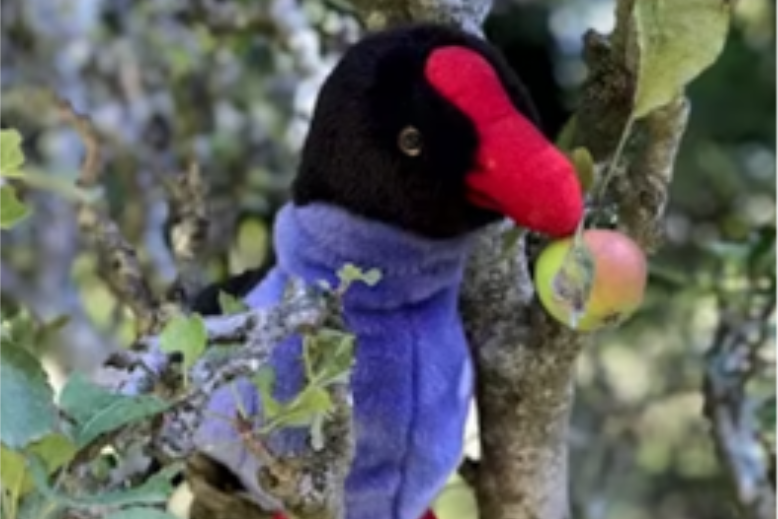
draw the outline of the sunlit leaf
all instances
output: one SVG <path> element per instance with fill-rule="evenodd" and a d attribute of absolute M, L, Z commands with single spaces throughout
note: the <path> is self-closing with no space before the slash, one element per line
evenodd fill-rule
<path fill-rule="evenodd" d="M 30 212 L 27 206 L 18 199 L 15 191 L 11 185 L 4 185 L 0 187 L 0 228 L 4 229 L 8 229 L 12 228 L 27 217 L 28 217 Z"/>
<path fill-rule="evenodd" d="M 3 492 L 3 510 L 7 512 L 9 516 L 13 516 L 18 507 L 19 499 L 24 493 L 25 488 L 26 462 L 23 455 L 8 448 L 4 445 L 0 445 L 0 471 L 2 478 L 0 481 Z"/>
<path fill-rule="evenodd" d="M 354 362 L 354 336 L 350 334 L 336 330 L 324 328 L 320 330 L 306 341 L 306 346 L 311 353 L 307 356 L 312 364 L 309 368 L 309 372 L 313 373 L 314 381 L 319 385 L 324 386 L 337 381 L 343 381 L 350 371 Z"/>
<path fill-rule="evenodd" d="M 251 379 L 260 394 L 265 419 L 272 420 L 278 415 L 281 410 L 281 404 L 274 398 L 273 393 L 276 377 L 275 372 L 272 367 L 268 365 L 263 365 Z"/>
<path fill-rule="evenodd" d="M 382 276 L 380 270 L 374 268 L 369 270 L 365 271 L 351 263 L 347 263 L 338 271 L 337 275 L 341 282 L 347 286 L 358 281 L 372 287 L 378 283 Z"/>
<path fill-rule="evenodd" d="M 218 297 L 218 301 L 222 314 L 228 315 L 237 314 L 247 311 L 249 308 L 242 300 L 226 292 L 220 291 Z"/>
<path fill-rule="evenodd" d="M 25 158 L 21 148 L 22 137 L 18 131 L 10 129 L 0 131 L 0 175 L 4 177 L 17 177 L 22 175 L 20 169 L 24 163 Z"/>
<path fill-rule="evenodd" d="M 310 426 L 318 415 L 329 412 L 332 407 L 332 402 L 330 396 L 324 389 L 312 386 L 308 386 L 289 404 L 283 407 L 284 408 L 275 419 L 277 427 L 299 427 Z"/>
<path fill-rule="evenodd" d="M 45 464 L 49 474 L 56 470 L 72 459 L 76 452 L 76 448 L 72 441 L 63 435 L 57 433 L 48 435 L 42 439 L 26 447 L 23 451 L 17 452 L 10 449 L 3 445 L 0 451 L 0 470 L 2 474 L 2 485 L 14 499 L 25 496 L 33 489 L 33 481 L 27 470 L 25 455 L 30 453 L 38 456 Z"/>
<path fill-rule="evenodd" d="M 573 150 L 571 154 L 571 159 L 575 168 L 579 181 L 584 192 L 589 192 L 594 185 L 596 180 L 596 173 L 594 161 L 590 152 L 585 148 L 580 147 Z"/>
<path fill-rule="evenodd" d="M 635 117 L 641 117 L 681 96 L 685 86 L 716 60 L 722 49 L 727 35 L 730 17 L 734 2 L 730 0 L 636 0 L 634 7 L 634 19 L 640 56 L 637 88 L 634 112 Z"/>
<path fill-rule="evenodd" d="M 185 378 L 188 371 L 202 355 L 206 348 L 208 338 L 205 324 L 199 315 L 186 316 L 178 315 L 168 322 L 160 336 L 160 347 L 163 352 L 170 353 L 180 352 L 183 357 L 183 363 Z"/>

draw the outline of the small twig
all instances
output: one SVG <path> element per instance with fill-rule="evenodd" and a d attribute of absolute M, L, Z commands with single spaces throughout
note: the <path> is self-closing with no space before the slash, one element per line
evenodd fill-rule
<path fill-rule="evenodd" d="M 619 167 L 625 147 L 631 134 L 634 123 L 634 119 L 631 115 L 625 123 L 624 128 L 620 136 L 615 150 L 611 158 L 608 166 L 600 181 L 596 194 L 593 200 L 593 205 L 596 207 L 603 203 L 607 190 L 609 184 Z"/>
<path fill-rule="evenodd" d="M 150 331 L 156 329 L 160 324 L 160 307 L 142 271 L 135 250 L 123 237 L 117 224 L 110 219 L 107 211 L 99 209 L 96 203 L 83 202 L 79 204 L 79 225 L 82 233 L 91 239 L 96 248 L 99 259 L 105 265 L 106 281 L 121 302 L 129 307 L 137 318 L 140 331 Z M 80 188 L 90 190 L 99 188 L 101 172 L 100 146 L 97 132 L 88 116 L 77 113 L 69 102 L 63 99 L 56 99 L 56 104 L 63 119 L 77 131 L 86 149 L 79 176 L 75 184 Z"/>
<path fill-rule="evenodd" d="M 77 183 L 78 187 L 89 189 L 98 186 L 100 179 L 101 155 L 101 150 L 97 133 L 92 123 L 91 119 L 87 116 L 76 112 L 69 101 L 62 98 L 56 98 L 55 101 L 60 112 L 60 115 L 64 121 L 75 129 L 79 135 L 86 149 L 85 155 L 81 166 L 80 173 Z"/>
<path fill-rule="evenodd" d="M 193 161 L 189 167 L 172 182 L 167 185 L 169 196 L 170 225 L 168 238 L 177 269 L 178 276 L 170 291 L 178 302 L 188 303 L 203 287 L 205 278 L 198 260 L 205 248 L 209 224 L 207 206 L 207 189 L 197 164 Z"/>

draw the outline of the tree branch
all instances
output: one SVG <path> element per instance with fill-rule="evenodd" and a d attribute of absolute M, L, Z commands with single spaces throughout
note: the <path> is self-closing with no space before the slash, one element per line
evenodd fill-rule
<path fill-rule="evenodd" d="M 229 517 L 238 512 L 245 517 L 266 517 L 267 513 L 240 494 L 221 492 L 196 476 L 205 477 L 204 458 L 196 455 L 199 449 L 195 437 L 206 416 L 209 400 L 217 389 L 234 380 L 253 375 L 267 360 L 272 350 L 294 334 L 316 334 L 324 325 L 342 331 L 340 287 L 334 291 L 317 289 L 293 281 L 280 304 L 268 310 L 250 310 L 241 314 L 205 319 L 208 343 L 233 343 L 241 346 L 225 353 L 216 347 L 208 350 L 188 372 L 189 384 L 185 386 L 178 362 L 162 350 L 158 332 L 172 314 L 173 309 L 155 295 L 144 277 L 135 251 L 123 237 L 119 228 L 88 194 L 100 186 L 100 146 L 96 131 L 88 117 L 77 113 L 67 101 L 57 100 L 62 117 L 78 131 L 87 150 L 77 185 L 86 194 L 79 204 L 79 224 L 82 232 L 91 238 L 96 245 L 98 258 L 106 264 L 105 277 L 120 301 L 132 310 L 141 323 L 140 330 L 143 336 L 131 351 L 121 351 L 109 358 L 108 365 L 119 369 L 119 376 L 113 378 L 113 391 L 133 396 L 155 391 L 172 403 L 160 419 L 148 424 L 131 424 L 97 440 L 84 448 L 69 469 L 82 484 L 91 485 L 94 478 L 85 478 L 93 458 L 90 453 L 110 442 L 121 452 L 132 445 L 143 445 L 146 452 L 164 464 L 183 459 L 194 459 L 193 485 L 206 493 L 212 502 L 197 509 L 207 517 Z M 322 423 L 323 449 L 310 447 L 292 458 L 276 458 L 262 446 L 263 437 L 255 433 L 256 417 L 229 416 L 247 449 L 261 462 L 256 475 L 258 485 L 285 510 L 302 519 L 338 519 L 344 516 L 343 485 L 350 466 L 354 447 L 351 400 L 347 383 L 339 382 L 325 387 L 333 403 L 332 413 Z M 186 292 L 196 288 L 199 282 L 196 261 L 204 239 L 207 222 L 205 207 L 205 189 L 196 166 L 192 167 L 170 187 L 172 220 L 171 243 L 179 274 L 175 287 Z M 144 464 L 126 477 L 145 476 L 150 464 Z"/>
<path fill-rule="evenodd" d="M 90 238 L 97 249 L 98 258 L 104 263 L 108 284 L 116 294 L 118 299 L 129 307 L 138 320 L 140 329 L 146 331 L 154 330 L 160 323 L 160 306 L 143 274 L 135 250 L 124 238 L 115 222 L 108 216 L 107 211 L 99 209 L 96 203 L 87 200 L 80 203 L 78 220 L 82 234 Z M 62 118 L 76 130 L 84 143 L 86 151 L 77 183 L 78 187 L 88 192 L 100 189 L 101 164 L 99 138 L 91 120 L 86 116 L 77 113 L 69 102 L 58 98 L 57 103 Z"/>
<path fill-rule="evenodd" d="M 745 306 L 725 300 L 721 302 L 719 322 L 712 345 L 708 352 L 704 382 L 705 412 L 711 423 L 712 435 L 721 459 L 733 486 L 736 498 L 746 516 L 752 519 L 768 519 L 775 516 L 776 496 L 767 460 L 768 455 L 762 447 L 758 433 L 759 429 L 754 400 L 747 396 L 746 387 L 750 379 L 759 372 L 759 353 L 769 339 L 769 320 L 775 310 L 775 300 L 771 295 L 766 298 L 757 296 L 751 296 Z"/>
<path fill-rule="evenodd" d="M 477 488 L 479 506 L 483 516 L 498 519 L 565 519 L 569 516 L 566 432 L 574 393 L 575 361 L 582 348 L 590 341 L 587 335 L 573 332 L 550 320 L 532 295 L 534 291 L 527 265 L 529 259 L 521 246 L 516 258 L 504 259 L 499 228 L 493 228 L 472 258 L 462 297 L 462 309 L 478 369 L 478 404 L 483 458 Z M 587 147 L 599 163 L 613 156 L 629 123 L 636 79 L 631 71 L 635 57 L 626 43 L 618 46 L 631 25 L 631 11 L 621 2 L 617 14 L 617 26 L 609 40 L 590 32 L 585 37 L 585 53 L 589 75 L 584 87 L 573 138 L 574 145 Z M 641 186 L 637 200 L 618 200 L 623 213 L 622 228 L 643 246 L 653 244 L 662 213 L 679 141 L 684 131 L 687 112 L 685 102 L 649 115 L 645 122 L 635 125 L 632 137 L 640 143 L 621 157 L 631 183 Z"/>
<path fill-rule="evenodd" d="M 209 225 L 207 210 L 207 190 L 197 163 L 192 162 L 188 168 L 167 185 L 171 226 L 169 230 L 169 240 L 176 266 L 178 277 L 170 289 L 175 300 L 182 303 L 189 301 L 203 288 L 205 277 L 199 262 L 205 248 Z"/>
<path fill-rule="evenodd" d="M 535 299 L 523 237 L 520 241 L 517 256 L 505 257 L 503 234 L 511 227 L 501 223 L 485 231 L 470 262 L 461 298 L 461 308 L 477 367 L 477 395 L 483 458 L 479 466 L 476 491 L 481 515 L 493 519 L 563 519 L 569 517 L 566 433 L 573 394 L 575 360 L 589 338 L 582 334 L 575 334 L 547 318 Z M 631 21 L 632 1 L 618 3 L 617 26 L 609 39 L 590 32 L 585 39 L 589 76 L 584 88 L 573 143 L 588 148 L 598 163 L 611 158 L 630 122 L 636 82 L 634 70 L 637 59 Z M 622 159 L 627 166 L 619 177 L 632 184 L 629 190 L 612 188 L 609 193 L 619 198 L 624 230 L 647 248 L 655 245 L 678 144 L 684 131 L 688 110 L 684 101 L 652 114 L 634 128 L 630 142 L 639 141 Z M 386 0 L 375 2 L 353 2 L 370 30 L 408 21 L 431 21 L 454 24 L 480 35 L 480 26 L 492 3 L 485 1 L 475 2 L 408 0 Z"/>

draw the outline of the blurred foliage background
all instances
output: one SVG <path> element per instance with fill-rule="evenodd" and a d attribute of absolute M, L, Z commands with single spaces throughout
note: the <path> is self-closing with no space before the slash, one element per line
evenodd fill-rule
<path fill-rule="evenodd" d="M 50 189 L 21 188 L 35 214 L 12 231 L 2 234 L 2 304 L 5 312 L 26 310 L 45 322 L 67 314 L 69 321 L 46 350 L 52 370 L 93 369 L 113 349 L 126 345 L 133 335 L 133 322 L 100 279 L 98 262 L 77 231 L 74 208 L 57 191 L 57 184 L 74 180 L 83 150 L 76 134 L 57 118 L 51 91 L 70 99 L 77 109 L 90 114 L 104 139 L 105 187 L 113 216 L 139 250 L 148 275 L 161 287 L 172 281 L 175 272 L 163 236 L 166 213 L 164 182 L 196 160 L 210 184 L 212 217 L 206 265 L 213 280 L 261 263 L 271 255 L 269 235 L 275 211 L 283 203 L 319 85 L 345 47 L 362 32 L 345 1 L 209 0 L 140 2 L 128 0 L 6 0 L 2 7 L 2 125 L 21 131 L 29 170 L 50 179 Z M 775 234 L 775 4 L 770 0 L 740 0 L 725 54 L 689 90 L 693 112 L 677 166 L 668 211 L 666 245 L 652 260 L 650 291 L 641 312 L 624 327 L 603 337 L 581 360 L 577 401 L 570 435 L 574 516 L 581 519 L 724 519 L 736 517 L 725 473 L 717 459 L 703 410 L 702 388 L 707 355 L 725 316 L 737 312 L 745 295 L 775 287 L 771 255 L 763 256 Z M 582 33 L 589 27 L 606 32 L 612 23 L 613 2 L 589 0 L 499 0 L 487 23 L 486 33 L 503 51 L 533 92 L 550 136 L 554 136 L 575 108 L 577 90 L 586 73 L 580 58 Z M 765 366 L 748 386 L 755 406 L 774 397 L 774 369 Z M 442 497 L 441 510 L 447 518 L 469 518 L 467 499 L 455 486 Z M 774 446 L 774 413 L 762 426 L 768 451 Z M 759 356 L 773 362 L 773 339 L 760 346 Z M 773 316 L 756 322 L 774 336 Z"/>

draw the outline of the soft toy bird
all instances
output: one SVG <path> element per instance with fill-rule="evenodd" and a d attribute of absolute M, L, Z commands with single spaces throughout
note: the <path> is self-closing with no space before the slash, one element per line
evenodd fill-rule
<path fill-rule="evenodd" d="M 475 231 L 505 215 L 528 229 L 554 236 L 571 234 L 583 214 L 582 192 L 571 164 L 540 133 L 531 103 L 519 80 L 489 44 L 455 29 L 434 25 L 416 25 L 371 35 L 350 48 L 322 85 L 289 204 L 281 209 L 273 231 L 277 263 L 258 284 L 249 274 L 228 286 L 254 308 L 276 305 L 292 276 L 313 284 L 323 279 L 336 285 L 336 272 L 346 263 L 381 270 L 382 280 L 374 287 L 354 285 L 344 297 L 344 320 L 357 339 L 352 383 L 357 450 L 345 488 L 347 519 L 420 519 L 460 460 L 465 422 L 473 389 L 473 367 L 456 304 L 465 262 Z M 250 493 L 261 494 L 254 477 L 259 463 L 245 448 L 228 422 L 212 418 L 199 429 L 197 442 L 203 452 L 232 471 Z M 299 338 L 277 347 L 270 361 L 276 373 L 278 399 L 290 398 L 299 390 L 303 379 Z M 236 415 L 239 405 L 252 416 L 261 416 L 262 403 L 250 382 L 219 389 L 208 406 L 214 415 Z M 275 447 L 293 451 L 302 437 L 291 430 Z"/>

